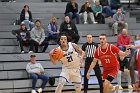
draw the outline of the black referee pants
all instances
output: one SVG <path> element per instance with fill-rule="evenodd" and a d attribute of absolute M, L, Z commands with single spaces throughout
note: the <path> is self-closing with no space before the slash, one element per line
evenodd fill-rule
<path fill-rule="evenodd" d="M 84 77 L 84 92 L 87 92 L 88 88 L 88 80 L 86 76 L 89 68 L 91 64 L 91 63 L 93 60 L 93 58 L 86 58 L 85 63 Z M 94 68 L 95 74 L 97 78 L 100 88 L 100 93 L 103 93 L 103 85 L 101 73 L 100 67 L 98 63 L 97 62 Z"/>

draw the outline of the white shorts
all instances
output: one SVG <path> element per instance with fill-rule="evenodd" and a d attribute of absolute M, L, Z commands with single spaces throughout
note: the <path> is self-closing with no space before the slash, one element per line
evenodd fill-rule
<path fill-rule="evenodd" d="M 71 81 L 73 83 L 77 83 L 81 84 L 81 78 L 80 69 L 62 69 L 62 73 L 61 71 L 60 77 L 61 77 L 65 78 L 67 82 Z"/>

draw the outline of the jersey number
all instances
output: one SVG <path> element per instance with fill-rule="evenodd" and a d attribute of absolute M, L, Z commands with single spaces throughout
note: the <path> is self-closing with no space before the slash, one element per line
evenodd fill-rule
<path fill-rule="evenodd" d="M 106 63 L 110 63 L 110 60 L 109 59 L 105 59 L 105 60 Z"/>
<path fill-rule="evenodd" d="M 72 56 L 68 56 L 70 57 L 67 57 L 68 62 L 74 61 L 73 60 Z"/>

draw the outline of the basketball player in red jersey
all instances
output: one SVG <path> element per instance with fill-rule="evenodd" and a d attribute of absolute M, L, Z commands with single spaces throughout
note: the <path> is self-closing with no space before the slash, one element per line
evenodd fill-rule
<path fill-rule="evenodd" d="M 87 74 L 87 75 L 88 80 L 90 77 L 90 73 L 91 71 L 95 66 L 99 58 L 103 67 L 103 86 L 104 90 L 103 88 L 103 93 L 109 93 L 109 91 L 111 88 L 114 92 L 118 87 L 114 87 L 114 89 L 111 83 L 112 81 L 116 76 L 119 70 L 119 63 L 117 59 L 116 54 L 118 54 L 123 57 L 128 56 L 126 55 L 130 54 L 130 50 L 126 50 L 125 52 L 121 51 L 120 49 L 115 46 L 111 44 L 107 43 L 107 39 L 105 34 L 101 34 L 99 37 L 100 41 L 100 45 L 96 50 L 94 56 L 94 58 L 91 64 Z"/>
<path fill-rule="evenodd" d="M 138 85 L 140 85 L 140 48 L 138 49 L 137 50 L 131 60 L 130 69 L 130 73 L 132 85 L 134 90 L 138 90 Z M 138 69 L 138 80 L 139 78 L 138 82 L 139 81 L 137 85 L 135 82 L 134 73 L 134 69 L 136 65 Z"/>

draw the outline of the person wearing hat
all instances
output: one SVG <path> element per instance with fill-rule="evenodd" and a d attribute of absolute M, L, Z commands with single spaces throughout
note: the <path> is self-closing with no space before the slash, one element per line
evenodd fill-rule
<path fill-rule="evenodd" d="M 41 64 L 36 62 L 36 55 L 35 54 L 31 54 L 30 58 L 31 58 L 30 62 L 26 65 L 26 70 L 29 74 L 31 79 L 32 79 L 32 89 L 31 93 L 35 93 L 42 93 L 42 91 L 45 87 L 47 82 L 48 82 L 49 79 L 48 74 L 47 76 L 44 72 L 44 69 Z M 38 79 L 41 79 L 42 81 L 41 89 L 40 87 L 37 91 L 37 92 L 36 91 L 36 84 Z"/>
<path fill-rule="evenodd" d="M 13 29 L 12 34 L 16 36 L 17 38 L 18 43 L 19 41 L 20 50 L 21 48 L 21 53 L 24 53 L 23 45 L 27 45 L 25 46 L 29 45 L 30 35 L 29 30 L 28 32 L 26 26 L 24 22 L 23 21 L 20 25 L 20 29 L 14 30 Z"/>

